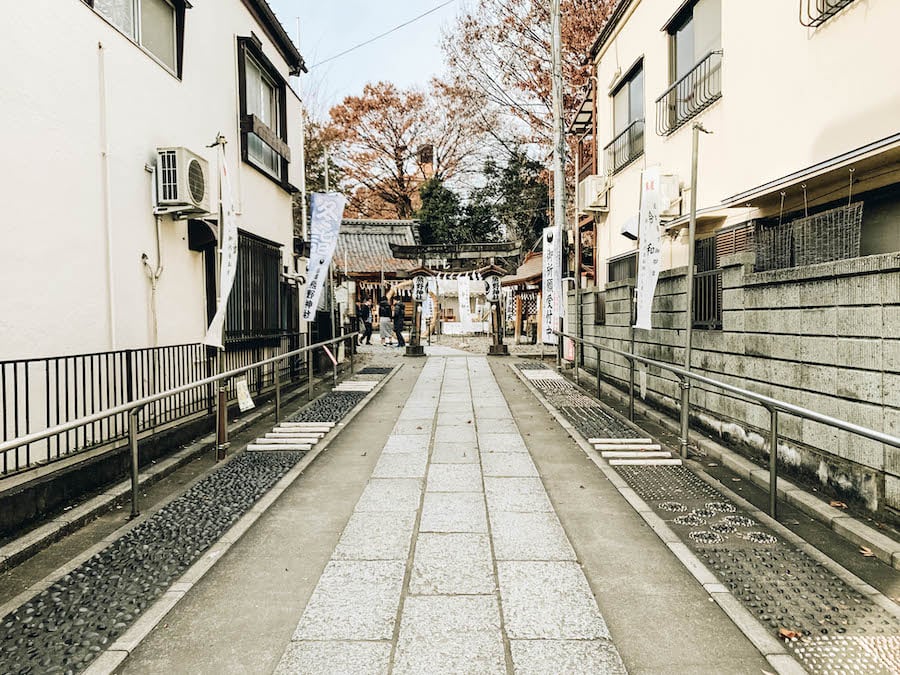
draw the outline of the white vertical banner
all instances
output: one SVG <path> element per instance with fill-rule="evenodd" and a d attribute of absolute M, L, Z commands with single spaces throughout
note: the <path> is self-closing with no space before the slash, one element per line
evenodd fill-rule
<path fill-rule="evenodd" d="M 334 192 L 327 193 L 312 193 L 311 197 L 310 252 L 307 274 L 307 284 L 302 317 L 304 321 L 312 321 L 328 276 L 328 271 L 337 243 L 346 200 L 342 194 Z"/>
<path fill-rule="evenodd" d="M 637 297 L 637 308 L 634 328 L 651 330 L 652 303 L 659 273 L 661 254 L 659 223 L 660 201 L 660 168 L 656 166 L 645 169 L 642 174 L 640 207 L 639 214 L 639 263 L 636 289 Z"/>
<path fill-rule="evenodd" d="M 558 329 L 558 320 L 562 315 L 562 235 L 560 227 L 546 227 L 543 232 L 543 248 L 542 261 L 543 265 L 542 288 L 542 343 L 553 345 L 557 344 L 557 337 L 552 331 Z"/>
<path fill-rule="evenodd" d="M 458 296 L 459 310 L 461 330 L 466 333 L 472 331 L 471 304 L 471 295 L 470 280 L 467 275 L 457 278 Z"/>
<path fill-rule="evenodd" d="M 216 312 L 210 324 L 202 343 L 223 350 L 223 330 L 228 300 L 235 276 L 238 259 L 238 230 L 229 175 L 227 169 L 223 142 L 218 147 L 218 159 L 220 210 L 219 237 L 220 248 L 219 297 Z"/>

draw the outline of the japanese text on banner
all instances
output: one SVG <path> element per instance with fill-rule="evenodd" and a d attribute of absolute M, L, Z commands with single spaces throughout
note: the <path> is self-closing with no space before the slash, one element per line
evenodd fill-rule
<path fill-rule="evenodd" d="M 238 232 L 236 215 L 234 209 L 231 187 L 225 159 L 224 144 L 219 144 L 218 149 L 221 212 L 222 220 L 220 224 L 220 254 L 219 299 L 215 315 L 210 323 L 202 343 L 223 350 L 223 330 L 228 300 L 235 276 L 238 258 Z"/>
<path fill-rule="evenodd" d="M 637 296 L 637 308 L 634 328 L 651 330 L 651 319 L 652 303 L 659 274 L 661 255 L 659 224 L 660 200 L 660 170 L 658 166 L 648 168 L 643 171 L 639 217 L 639 238 L 638 273 L 636 290 Z"/>
<path fill-rule="evenodd" d="M 543 261 L 542 298 L 542 343 L 557 345 L 557 337 L 552 331 L 558 329 L 558 320 L 561 316 L 562 298 L 562 290 L 561 229 L 557 227 L 549 227 L 544 229 L 543 238 Z"/>
<path fill-rule="evenodd" d="M 308 278 L 303 310 L 303 320 L 308 321 L 313 320 L 318 303 L 327 278 L 328 271 L 337 243 L 346 200 L 341 193 L 311 193 L 311 216 L 310 241 L 311 248 L 307 274 Z"/>

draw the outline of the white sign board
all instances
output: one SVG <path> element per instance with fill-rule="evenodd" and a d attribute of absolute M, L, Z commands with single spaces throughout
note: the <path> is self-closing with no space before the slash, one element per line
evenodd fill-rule
<path fill-rule="evenodd" d="M 248 384 L 245 378 L 242 378 L 235 381 L 239 407 L 242 412 L 252 409 L 256 406 L 255 405 L 250 394 Z"/>
<path fill-rule="evenodd" d="M 557 336 L 551 331 L 558 330 L 558 321 L 561 316 L 562 298 L 562 261 L 561 257 L 562 247 L 562 235 L 559 227 L 549 227 L 544 229 L 543 236 L 543 257 L 542 300 L 542 343 L 553 345 L 557 344 Z"/>
<path fill-rule="evenodd" d="M 652 303 L 659 273 L 661 254 L 659 223 L 660 201 L 660 170 L 658 166 L 645 169 L 642 175 L 640 208 L 639 215 L 639 229 L 640 241 L 636 292 L 637 296 L 637 306 L 635 328 L 651 330 L 651 321 Z"/>
<path fill-rule="evenodd" d="M 413 278 L 412 296 L 413 302 L 422 302 L 426 301 L 428 288 L 427 279 L 425 276 L 420 275 Z"/>
<path fill-rule="evenodd" d="M 493 303 L 500 301 L 501 293 L 501 284 L 499 276 L 490 276 L 485 280 L 486 292 L 486 298 L 488 302 Z"/>
<path fill-rule="evenodd" d="M 472 330 L 471 299 L 470 279 L 467 277 L 460 277 L 457 279 L 458 293 L 459 315 L 459 321 L 462 332 L 469 332 Z"/>

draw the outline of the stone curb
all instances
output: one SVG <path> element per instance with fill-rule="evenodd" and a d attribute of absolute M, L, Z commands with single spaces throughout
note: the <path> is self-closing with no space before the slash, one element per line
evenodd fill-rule
<path fill-rule="evenodd" d="M 252 525 L 278 497 L 339 434 L 401 368 L 402 364 L 394 367 L 367 396 L 357 403 L 320 443 L 288 472 L 198 560 L 121 636 L 102 653 L 84 672 L 94 675 L 113 672 L 142 640 L 192 587 Z M 164 507 L 172 499 L 167 499 L 146 511 L 105 538 L 66 563 L 29 588 L 0 606 L 0 617 L 7 615 L 42 591 L 50 587 L 55 581 L 76 568 Z M 239 431 L 274 412 L 274 406 L 267 405 L 232 427 Z M 188 482 L 173 498 L 185 492 L 209 474 L 205 473 Z M 225 463 L 232 461 L 242 453 L 235 452 Z M 304 390 L 291 398 L 304 395 Z"/>
<path fill-rule="evenodd" d="M 119 502 L 128 501 L 131 491 L 131 479 L 126 479 L 108 488 L 104 492 L 69 510 L 0 548 L 0 572 L 20 564 L 40 551 L 81 527 L 99 514 L 109 510 Z M 175 453 L 139 472 L 139 488 L 147 487 L 164 478 L 215 446 L 216 434 L 212 433 L 204 436 Z M 274 411 L 274 404 L 267 403 L 255 412 L 236 421 L 228 426 L 229 435 L 240 432 Z M 285 400 L 290 401 L 306 394 L 305 388 L 290 394 Z"/>
<path fill-rule="evenodd" d="M 508 364 L 515 374 L 579 446 L 585 454 L 610 481 L 687 570 L 704 588 L 710 596 L 742 633 L 766 659 L 779 675 L 793 675 L 807 672 L 789 653 L 776 637 L 769 634 L 717 579 L 696 555 L 688 549 L 662 519 L 654 513 L 649 505 L 637 495 L 608 463 L 600 457 L 568 420 L 544 399 L 532 384 L 513 364 Z"/>
<path fill-rule="evenodd" d="M 870 548 L 877 558 L 896 569 L 900 570 L 900 543 L 858 520 L 838 510 L 786 479 L 779 477 L 777 483 L 778 498 L 789 503 L 810 517 L 824 524 L 837 534 L 857 545 Z M 769 483 L 769 472 L 741 455 L 713 440 L 694 431 L 691 437 L 695 444 L 711 458 L 717 460 L 724 466 L 739 476 L 767 490 Z M 680 434 L 680 426 L 664 414 L 635 398 L 635 409 L 648 419 L 662 426 L 672 433 Z M 604 392 L 619 400 L 627 402 L 627 397 L 609 385 Z M 587 373 L 582 370 L 582 374 L 587 377 Z"/>

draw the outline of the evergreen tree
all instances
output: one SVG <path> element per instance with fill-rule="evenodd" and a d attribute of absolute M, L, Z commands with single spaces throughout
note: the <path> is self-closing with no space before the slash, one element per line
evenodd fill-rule
<path fill-rule="evenodd" d="M 453 244 L 462 242 L 460 230 L 460 214 L 461 210 L 459 197 L 451 190 L 447 188 L 439 178 L 432 177 L 420 186 L 420 193 L 422 205 L 415 217 L 419 220 L 420 235 L 423 243 L 446 243 Z"/>

